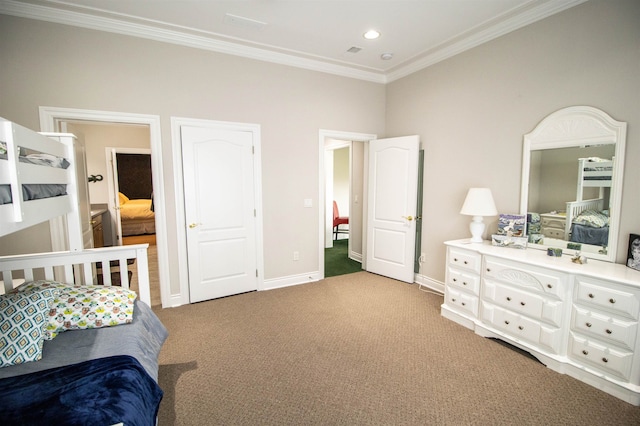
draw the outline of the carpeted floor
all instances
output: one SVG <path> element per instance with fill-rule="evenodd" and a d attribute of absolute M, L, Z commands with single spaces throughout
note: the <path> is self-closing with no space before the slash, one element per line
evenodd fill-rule
<path fill-rule="evenodd" d="M 417 285 L 410 285 L 365 272 L 358 272 L 317 282 L 269 291 L 254 292 L 176 308 L 155 310 L 171 333 L 160 355 L 159 383 L 166 393 L 159 411 L 159 425 L 582 425 L 640 425 L 640 409 L 567 376 L 553 372 L 536 361 L 492 340 L 483 338 L 440 316 L 441 296 L 420 290 Z"/>
<path fill-rule="evenodd" d="M 333 240 L 333 248 L 325 248 L 325 277 L 330 277 L 358 272 L 362 270 L 362 264 L 349 258 L 348 247 L 349 239 L 342 239 L 338 240 Z"/>

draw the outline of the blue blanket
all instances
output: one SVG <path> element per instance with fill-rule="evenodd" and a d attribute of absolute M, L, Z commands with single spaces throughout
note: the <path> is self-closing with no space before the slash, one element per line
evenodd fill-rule
<path fill-rule="evenodd" d="M 157 413 L 163 392 L 135 358 L 128 356 L 116 356 L 92 360 L 76 364 L 3 379 L 0 380 L 0 424 L 27 425 L 112 425 L 122 422 L 127 426 L 154 426 Z"/>

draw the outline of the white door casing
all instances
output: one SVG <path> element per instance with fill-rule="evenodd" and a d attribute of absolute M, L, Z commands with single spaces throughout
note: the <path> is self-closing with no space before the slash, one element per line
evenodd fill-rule
<path fill-rule="evenodd" d="M 156 220 L 156 237 L 158 252 L 158 269 L 161 293 L 162 307 L 178 306 L 182 302 L 171 293 L 169 274 L 169 267 L 166 208 L 164 182 L 164 172 L 163 168 L 160 117 L 155 115 L 92 110 L 41 106 L 39 110 L 41 130 L 47 132 L 55 132 L 60 130 L 60 125 L 69 120 L 95 121 L 99 122 L 139 124 L 148 125 L 150 133 L 150 144 L 152 152 L 152 176 L 154 192 L 154 200 Z"/>
<path fill-rule="evenodd" d="M 119 196 L 118 165 L 117 167 L 117 153 L 115 148 L 107 148 L 109 151 L 107 158 L 110 163 L 110 167 L 107 167 L 109 184 L 109 195 L 108 206 L 111 213 L 112 221 L 112 228 L 115 234 L 115 238 L 111 241 L 115 241 L 115 245 L 123 245 L 122 236 L 122 229 Z"/>
<path fill-rule="evenodd" d="M 374 140 L 370 141 L 369 158 L 367 246 L 366 254 L 367 258 L 366 270 L 375 273 L 410 283 L 414 281 L 415 238 L 417 207 L 419 136 L 406 136 L 395 138 Z"/>
<path fill-rule="evenodd" d="M 182 159 L 189 293 L 191 303 L 256 290 L 259 282 L 258 253 L 258 233 L 254 159 L 254 132 L 220 127 L 214 122 L 179 126 L 182 148 Z"/>

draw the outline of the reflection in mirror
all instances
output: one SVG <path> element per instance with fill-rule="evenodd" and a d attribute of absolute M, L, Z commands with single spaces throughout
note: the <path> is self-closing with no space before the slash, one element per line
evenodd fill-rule
<path fill-rule="evenodd" d="M 613 144 L 596 146 L 574 147 L 532 151 L 531 156 L 529 183 L 528 212 L 538 212 L 540 220 L 531 224 L 529 235 L 539 235 L 529 239 L 537 243 L 543 238 L 546 246 L 565 247 L 566 241 L 581 244 L 581 251 L 596 253 L 603 253 L 609 245 L 609 228 L 608 223 L 611 200 L 612 164 L 615 148 Z"/>
<path fill-rule="evenodd" d="M 626 130 L 626 123 L 617 122 L 601 111 L 590 107 L 570 107 L 552 114 L 540 123 L 532 133 L 525 135 L 521 211 L 528 218 L 527 231 L 530 247 L 544 249 L 551 247 L 563 248 L 571 255 L 579 251 L 581 255 L 602 260 L 615 261 L 622 181 L 621 182 Z"/>

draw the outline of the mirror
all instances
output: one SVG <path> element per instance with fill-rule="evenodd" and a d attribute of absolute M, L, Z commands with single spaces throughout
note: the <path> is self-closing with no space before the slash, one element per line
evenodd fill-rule
<path fill-rule="evenodd" d="M 560 248 L 572 255 L 579 251 L 585 257 L 615 262 L 618 240 L 624 157 L 626 137 L 626 123 L 613 120 L 609 115 L 598 109 L 585 106 L 575 106 L 556 111 L 541 121 L 532 132 L 524 136 L 524 140 L 520 212 L 527 215 L 528 247 L 545 250 L 551 247 Z"/>

